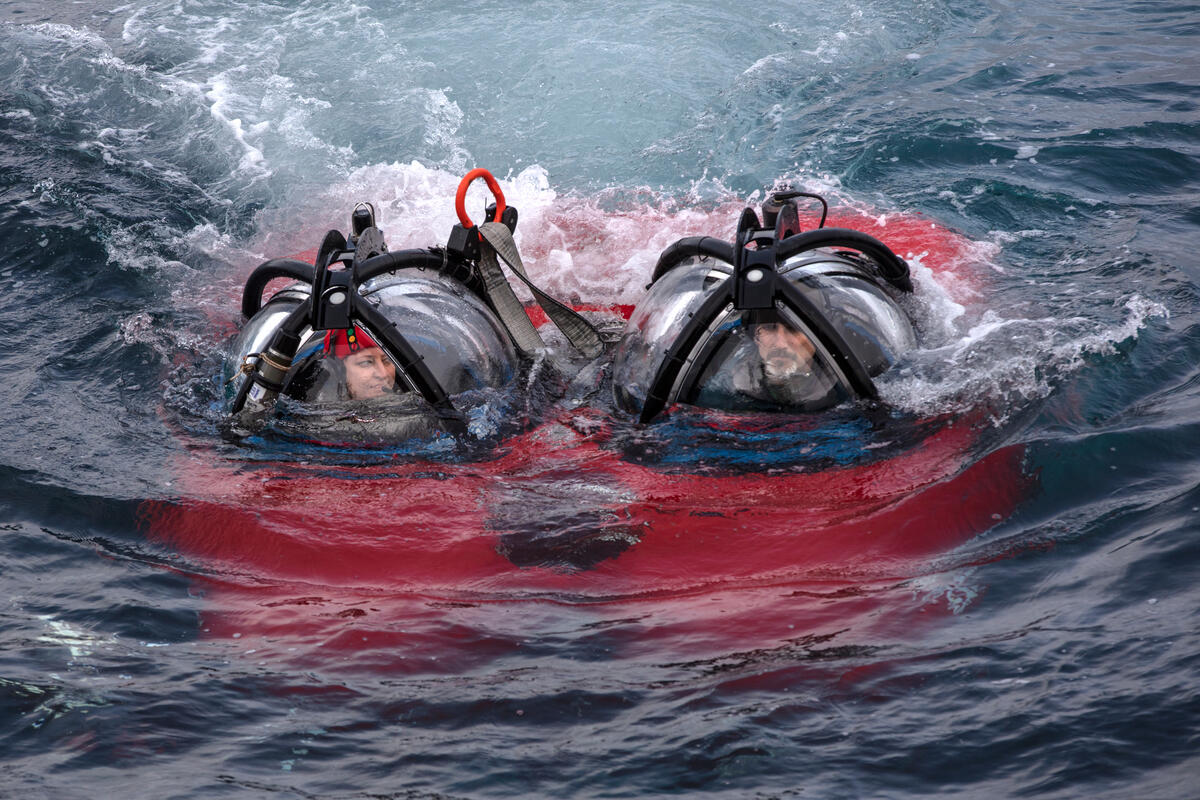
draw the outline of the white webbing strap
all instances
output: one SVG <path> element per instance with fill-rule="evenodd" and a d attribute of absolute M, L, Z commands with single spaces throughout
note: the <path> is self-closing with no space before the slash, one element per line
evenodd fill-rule
<path fill-rule="evenodd" d="M 479 228 L 482 237 L 480 267 L 487 290 L 497 305 L 497 310 L 519 347 L 525 348 L 516 330 L 528 326 L 528 331 L 522 330 L 521 336 L 528 340 L 529 331 L 536 340 L 533 350 L 544 348 L 544 342 L 524 311 L 496 262 L 496 256 L 503 260 L 531 291 L 549 319 L 561 330 L 571 344 L 586 356 L 594 358 L 603 352 L 604 346 L 598 331 L 579 314 L 538 288 L 527 276 L 510 230 L 502 223 L 493 221 L 482 224 Z M 512 316 L 511 310 L 499 308 L 501 301 L 506 305 L 511 302 L 519 313 L 519 319 L 508 320 L 505 316 Z"/>
<path fill-rule="evenodd" d="M 486 232 L 487 226 L 495 224 L 505 232 L 511 253 L 501 255 L 511 264 L 508 257 L 516 253 L 515 244 L 507 227 L 499 223 L 486 223 L 479 228 L 483 238 L 480 249 L 481 253 L 478 265 L 487 295 L 502 322 L 519 350 L 527 356 L 545 349 L 545 344 L 536 328 L 532 323 L 503 273 L 497 260 L 497 249 L 492 242 L 492 238 L 500 240 L 503 247 L 503 238 L 494 231 Z"/>

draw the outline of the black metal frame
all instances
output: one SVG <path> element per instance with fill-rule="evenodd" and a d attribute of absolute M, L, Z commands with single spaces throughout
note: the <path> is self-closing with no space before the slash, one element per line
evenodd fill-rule
<path fill-rule="evenodd" d="M 231 407 L 234 415 L 242 411 L 255 385 L 274 397 L 284 389 L 284 374 L 294 361 L 305 328 L 316 330 L 348 329 L 352 324 L 360 324 L 390 357 L 410 385 L 439 412 L 452 417 L 454 409 L 447 392 L 398 328 L 360 294 L 359 288 L 372 279 L 389 272 L 409 268 L 435 271 L 458 280 L 477 292 L 475 262 L 479 257 L 479 230 L 455 224 L 446 249 L 411 249 L 387 253 L 382 232 L 374 226 L 373 213 L 364 213 L 363 203 L 351 216 L 354 234 L 349 242 L 340 231 L 332 230 L 325 235 L 313 265 L 294 259 L 275 259 L 262 263 L 246 281 L 242 299 L 242 313 L 248 320 L 263 308 L 263 293 L 270 282 L 278 278 L 289 278 L 310 284 L 312 293 L 284 319 L 240 389 Z M 517 221 L 517 210 L 509 205 L 500 219 L 513 230 Z M 495 205 L 488 207 L 486 219 L 494 218 Z"/>
<path fill-rule="evenodd" d="M 820 199 L 827 213 L 827 206 L 819 196 L 794 192 L 776 193 L 763 204 L 764 217 L 770 227 L 763 227 L 753 209 L 743 209 L 734 244 L 710 237 L 690 237 L 678 240 L 663 251 L 653 271 L 651 284 L 690 257 L 710 257 L 732 265 L 734 272 L 703 301 L 666 353 L 649 388 L 639 419 L 643 424 L 652 420 L 679 396 L 691 397 L 704 365 L 698 364 L 680 377 L 709 328 L 726 310 L 790 310 L 812 333 L 819 343 L 830 355 L 854 396 L 874 400 L 879 397 L 867 368 L 838 331 L 806 295 L 811 289 L 801 287 L 778 272 L 778 267 L 792 257 L 817 248 L 844 248 L 865 255 L 867 262 L 846 259 L 847 267 L 864 279 L 886 284 L 904 293 L 913 291 L 907 263 L 880 241 L 864 233 L 845 228 L 822 228 L 800 233 L 795 198 L 802 196 Z"/>

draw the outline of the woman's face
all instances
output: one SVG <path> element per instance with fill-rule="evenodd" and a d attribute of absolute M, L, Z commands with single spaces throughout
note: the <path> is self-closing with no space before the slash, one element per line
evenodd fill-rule
<path fill-rule="evenodd" d="M 383 350 L 377 347 L 370 347 L 352 353 L 343 360 L 346 374 L 346 386 L 351 398 L 358 399 L 367 399 L 381 396 L 392 391 L 395 379 L 395 367 Z"/>

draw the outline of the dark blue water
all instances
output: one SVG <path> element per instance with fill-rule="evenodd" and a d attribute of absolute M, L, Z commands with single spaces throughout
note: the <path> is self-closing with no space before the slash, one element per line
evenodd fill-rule
<path fill-rule="evenodd" d="M 721 3 L 442 5 L 199 2 L 0 4 L 0 329 L 4 330 L 0 487 L 0 797 L 645 797 L 1192 797 L 1200 770 L 1199 465 L 1200 6 L 1174 3 L 799 2 L 733 9 Z M 922 300 L 923 350 L 881 389 L 908 416 L 983 415 L 970 457 L 940 478 L 967 506 L 998 459 L 1020 463 L 1022 495 L 969 539 L 914 566 L 767 580 L 765 571 L 712 587 L 671 575 L 657 595 L 619 569 L 639 548 L 636 530 L 600 556 L 608 566 L 547 587 L 510 547 L 515 578 L 489 585 L 352 588 L 395 617 L 400 645 L 354 644 L 357 604 L 320 618 L 339 646 L 321 649 L 302 630 L 254 639 L 217 633 L 214 621 L 237 605 L 211 583 L 224 580 L 244 592 L 283 585 L 277 574 L 223 566 L 151 534 L 145 509 L 193 500 L 197 470 L 252 477 L 256 458 L 218 436 L 221 355 L 237 325 L 240 283 L 259 260 L 310 248 L 361 199 L 378 203 L 392 247 L 440 244 L 453 220 L 449 202 L 460 174 L 479 163 L 504 176 L 533 273 L 555 293 L 601 302 L 636 302 L 659 250 L 683 234 L 731 235 L 731 208 L 781 181 L 827 193 L 837 206 L 896 220 L 920 214 L 969 243 L 958 261 L 976 289 Z M 592 509 L 632 520 L 727 514 L 720 497 L 682 512 L 663 493 L 649 513 L 583 463 L 517 465 L 467 498 L 452 488 L 485 472 L 448 456 L 410 483 L 442 504 L 406 525 L 410 538 L 444 510 L 480 504 L 490 542 L 536 518 L 553 543 L 616 531 Z M 601 392 L 546 438 L 548 448 L 614 413 Z M 747 638 L 713 623 L 725 609 L 742 619 L 780 619 L 779 631 Z M 681 470 L 668 430 L 648 433 L 616 427 Z M 288 597 L 334 597 L 329 585 L 291 576 Z M 261 524 L 289 535 L 266 480 Z M 829 468 L 841 464 L 845 436 L 816 434 Z M 747 535 L 726 555 L 733 569 L 760 544 Z M 905 253 L 936 274 L 939 254 Z"/>

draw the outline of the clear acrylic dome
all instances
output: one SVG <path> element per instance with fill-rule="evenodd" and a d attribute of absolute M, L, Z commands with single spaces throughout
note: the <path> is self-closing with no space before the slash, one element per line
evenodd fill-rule
<path fill-rule="evenodd" d="M 673 345 L 695 319 L 705 301 L 732 275 L 732 266 L 716 261 L 690 259 L 671 269 L 657 281 L 629 319 L 615 355 L 613 371 L 615 399 L 622 408 L 638 414 L 650 393 L 669 391 L 671 400 L 714 409 L 813 411 L 831 407 L 855 396 L 837 358 L 814 332 L 811 325 L 782 303 L 769 310 L 737 310 L 729 303 L 712 319 L 699 322 L 707 327 L 691 351 L 676 354 L 684 362 L 672 387 L 655 387 L 659 371 Z M 802 293 L 816 313 L 836 332 L 869 376 L 879 375 L 916 345 L 911 322 L 888 293 L 850 261 L 832 254 L 819 253 L 793 259 L 780 267 L 780 272 Z"/>
<path fill-rule="evenodd" d="M 458 282 L 429 271 L 406 269 L 371 280 L 363 295 L 388 319 L 426 365 L 446 394 L 453 395 L 469 390 L 503 386 L 514 377 L 516 357 L 508 336 L 488 306 Z M 306 332 L 283 391 L 297 399 L 321 402 L 346 399 L 345 369 L 338 359 L 321 357 L 325 330 Z M 299 283 L 275 295 L 245 327 L 235 346 L 233 366 L 242 363 L 247 355 L 262 351 L 286 316 L 308 295 L 309 287 Z M 396 370 L 395 390 L 403 392 L 413 388 L 401 370 Z M 360 323 L 360 327 L 378 343 L 382 338 Z"/>

